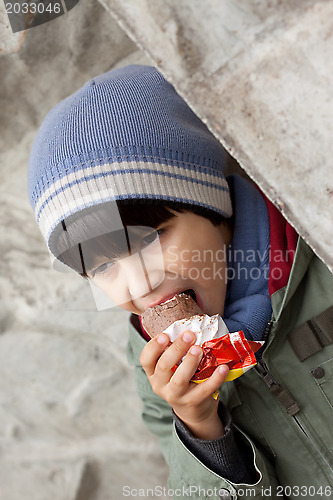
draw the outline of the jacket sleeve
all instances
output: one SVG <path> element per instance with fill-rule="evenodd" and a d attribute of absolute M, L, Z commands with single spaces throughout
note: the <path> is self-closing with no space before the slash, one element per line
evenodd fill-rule
<path fill-rule="evenodd" d="M 184 432 L 180 428 L 179 423 L 174 420 L 171 407 L 161 398 L 154 393 L 144 371 L 140 365 L 139 358 L 145 342 L 131 325 L 128 349 L 128 360 L 135 368 L 135 375 L 138 394 L 143 403 L 142 418 L 148 429 L 158 437 L 163 454 L 169 467 L 169 488 L 174 491 L 175 498 L 185 498 L 189 496 L 194 499 L 210 498 L 215 500 L 240 498 L 245 496 L 265 499 L 269 498 L 273 499 L 282 498 L 275 495 L 275 491 L 277 484 L 273 467 L 260 451 L 255 447 L 253 442 L 239 429 L 237 431 L 243 447 L 248 447 L 252 461 L 249 465 L 249 470 L 255 470 L 258 478 L 254 484 L 232 482 L 207 466 L 198 456 L 198 447 L 191 447 L 184 436 Z"/>
<path fill-rule="evenodd" d="M 257 482 L 258 476 L 253 465 L 253 456 L 252 449 L 245 444 L 241 439 L 238 431 L 233 427 L 231 416 L 229 412 L 220 402 L 218 408 L 219 416 L 224 426 L 225 433 L 222 437 L 212 440 L 205 440 L 199 439 L 192 435 L 184 423 L 173 413 L 175 425 L 175 429 L 179 438 L 187 449 L 203 463 L 210 470 L 232 482 L 253 484 Z"/>

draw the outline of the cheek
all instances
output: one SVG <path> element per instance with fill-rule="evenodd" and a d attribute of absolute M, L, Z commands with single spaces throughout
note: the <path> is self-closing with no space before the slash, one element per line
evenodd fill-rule
<path fill-rule="evenodd" d="M 165 264 L 176 264 L 180 262 L 179 250 L 177 245 L 173 244 L 167 246 L 167 247 L 163 249 L 163 256 Z"/>
<path fill-rule="evenodd" d="M 226 253 L 224 243 L 219 244 L 219 241 L 215 242 L 213 240 L 211 248 L 202 248 L 200 253 L 198 253 L 199 257 L 196 263 L 193 258 L 192 267 L 196 267 L 198 278 L 203 286 L 207 288 L 210 286 L 218 286 L 218 290 L 216 290 L 219 294 L 223 293 L 226 286 L 228 275 L 227 270 Z"/>
<path fill-rule="evenodd" d="M 224 241 L 219 231 L 217 230 L 200 226 L 200 227 L 189 230 L 179 231 L 177 238 L 173 238 L 163 250 L 164 260 L 167 272 L 177 273 L 181 273 L 192 279 L 205 281 L 218 280 L 225 282 L 226 268 L 226 253 Z"/>
<path fill-rule="evenodd" d="M 117 306 L 128 309 L 124 306 L 130 302 L 130 299 L 127 287 L 124 283 L 117 283 L 117 279 L 111 283 L 106 280 L 105 281 L 96 279 L 98 280 L 94 280 L 92 287 L 93 294 L 98 310 L 103 309 L 107 307 Z"/>
<path fill-rule="evenodd" d="M 202 266 L 200 270 L 201 272 L 201 281 L 203 285 L 207 287 L 212 286 L 219 286 L 219 293 L 222 293 L 226 287 L 227 279 L 227 266 L 223 263 L 215 262 L 211 263 L 211 262 Z"/>

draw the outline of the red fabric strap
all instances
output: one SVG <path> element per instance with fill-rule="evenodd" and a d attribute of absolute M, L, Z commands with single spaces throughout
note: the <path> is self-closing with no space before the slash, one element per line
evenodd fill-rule
<path fill-rule="evenodd" d="M 270 226 L 270 251 L 269 290 L 270 296 L 276 291 L 287 285 L 295 254 L 298 239 L 298 235 L 294 228 L 290 225 L 276 207 L 262 194 L 265 200 L 268 210 Z"/>

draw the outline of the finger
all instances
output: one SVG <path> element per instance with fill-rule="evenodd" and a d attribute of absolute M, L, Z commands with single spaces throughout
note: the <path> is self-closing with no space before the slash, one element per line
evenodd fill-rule
<path fill-rule="evenodd" d="M 173 375 L 170 381 L 172 388 L 174 396 L 180 397 L 182 395 L 187 391 L 191 380 L 202 358 L 203 352 L 201 347 L 197 345 L 193 345 L 189 350 L 186 356 Z"/>
<path fill-rule="evenodd" d="M 170 346 L 160 357 L 156 365 L 155 372 L 154 374 L 158 376 L 160 383 L 168 383 L 171 378 L 173 374 L 172 368 L 180 362 L 196 339 L 195 333 L 189 331 L 185 331 L 182 335 L 175 340 Z"/>
<path fill-rule="evenodd" d="M 152 376 L 154 374 L 157 361 L 170 342 L 169 337 L 163 333 L 149 341 L 142 351 L 140 358 L 140 362 L 142 366 L 148 377 Z"/>
<path fill-rule="evenodd" d="M 214 392 L 218 390 L 223 383 L 229 371 L 228 365 L 220 365 L 208 379 L 201 383 L 195 388 L 197 401 L 204 401 L 207 397 L 211 397 Z"/>

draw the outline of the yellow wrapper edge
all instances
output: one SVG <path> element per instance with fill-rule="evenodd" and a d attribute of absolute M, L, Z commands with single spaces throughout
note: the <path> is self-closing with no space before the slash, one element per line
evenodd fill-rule
<path fill-rule="evenodd" d="M 227 375 L 225 379 L 225 382 L 234 380 L 242 375 L 251 368 L 255 366 L 257 364 L 256 363 L 243 368 L 239 368 L 230 370 Z M 217 400 L 219 392 L 217 389 L 212 395 L 213 398 Z M 198 383 L 198 384 L 203 382 L 208 379 L 203 379 L 201 380 L 192 380 L 193 382 Z"/>

